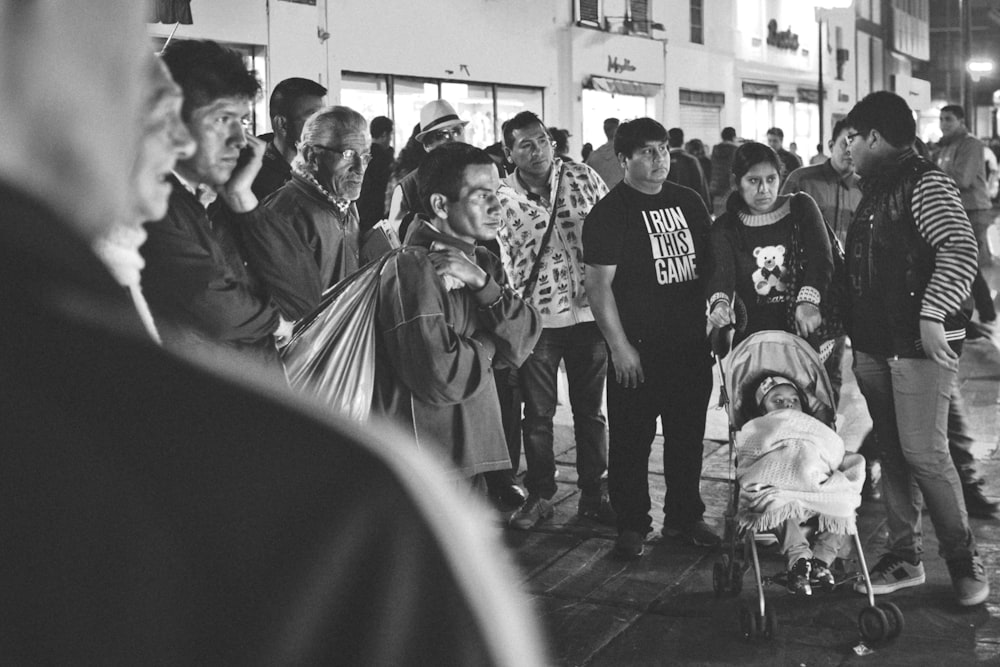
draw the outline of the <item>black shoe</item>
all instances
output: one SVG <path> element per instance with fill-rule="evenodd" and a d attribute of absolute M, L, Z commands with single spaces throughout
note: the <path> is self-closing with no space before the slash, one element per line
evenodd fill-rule
<path fill-rule="evenodd" d="M 611 505 L 607 494 L 600 491 L 593 494 L 581 493 L 578 506 L 578 516 L 609 526 L 615 526 L 617 522 L 617 516 Z"/>
<path fill-rule="evenodd" d="M 640 558 L 644 552 L 644 536 L 637 531 L 623 530 L 617 537 L 614 549 L 616 555 L 622 558 L 630 560 Z"/>
<path fill-rule="evenodd" d="M 490 497 L 499 505 L 504 508 L 511 509 L 516 509 L 524 504 L 526 497 L 525 493 L 517 484 L 504 484 L 490 490 Z"/>
<path fill-rule="evenodd" d="M 809 560 L 805 558 L 798 558 L 789 569 L 787 573 L 788 580 L 787 584 L 787 588 L 791 593 L 808 596 L 812 594 L 810 580 L 811 565 Z"/>
<path fill-rule="evenodd" d="M 822 559 L 814 558 L 809 561 L 811 572 L 811 579 L 817 583 L 825 590 L 832 590 L 835 584 L 835 578 L 828 565 Z"/>
<path fill-rule="evenodd" d="M 988 519 L 995 518 L 997 512 L 1000 508 L 996 502 L 991 501 L 984 496 L 981 487 L 981 481 L 973 484 L 963 485 L 963 494 L 967 510 L 968 516 L 972 518 L 981 519 Z"/>

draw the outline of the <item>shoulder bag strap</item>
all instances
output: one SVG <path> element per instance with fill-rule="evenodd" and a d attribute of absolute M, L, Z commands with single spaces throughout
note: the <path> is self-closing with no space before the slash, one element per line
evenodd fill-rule
<path fill-rule="evenodd" d="M 522 298 L 527 300 L 533 290 L 540 271 L 543 255 L 549 243 L 554 228 L 556 215 L 558 210 L 558 198 L 562 180 L 564 167 L 561 167 L 556 187 L 552 194 L 552 206 L 548 226 L 540 242 L 534 263 L 526 281 L 525 282 L 522 289 Z"/>

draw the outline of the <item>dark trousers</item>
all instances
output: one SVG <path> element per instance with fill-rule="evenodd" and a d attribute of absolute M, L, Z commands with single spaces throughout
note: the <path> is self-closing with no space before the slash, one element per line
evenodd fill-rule
<path fill-rule="evenodd" d="M 520 385 L 524 402 L 524 418 L 522 423 L 526 464 L 525 485 L 529 494 L 551 499 L 556 493 L 553 423 L 558 397 L 558 371 L 561 360 L 565 365 L 569 389 L 569 397 L 574 424 L 578 486 L 585 494 L 599 493 L 602 478 L 607 470 L 607 423 L 602 411 L 602 401 L 607 369 L 607 349 L 599 329 L 594 321 L 566 327 L 544 329 L 531 355 L 519 369 Z"/>
<path fill-rule="evenodd" d="M 663 466 L 667 490 L 664 501 L 664 524 L 668 526 L 687 526 L 702 519 L 705 507 L 700 494 L 700 484 L 703 456 L 703 443 L 708 404 L 712 387 L 712 361 L 706 341 L 699 341 L 685 345 L 638 344 L 645 382 L 635 389 L 626 389 L 614 380 L 613 360 L 609 360 L 608 387 L 608 410 L 610 434 L 609 453 L 609 492 L 612 505 L 618 514 L 618 532 L 628 530 L 646 534 L 651 528 L 650 503 L 648 484 L 648 461 L 655 434 L 657 416 L 662 422 L 664 441 Z"/>
<path fill-rule="evenodd" d="M 503 487 L 516 484 L 516 475 L 520 466 L 521 443 L 521 433 L 520 426 L 522 406 L 522 396 L 519 388 L 516 369 L 495 369 L 494 374 L 498 397 L 500 402 L 501 414 L 505 438 L 511 465 L 511 469 L 486 472 L 484 478 L 490 492 L 496 492 Z"/>

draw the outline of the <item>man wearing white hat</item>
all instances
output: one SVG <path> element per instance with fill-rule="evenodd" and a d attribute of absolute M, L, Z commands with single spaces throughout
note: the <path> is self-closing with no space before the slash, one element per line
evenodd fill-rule
<path fill-rule="evenodd" d="M 420 131 L 416 136 L 428 153 L 447 143 L 463 140 L 463 131 L 468 122 L 461 119 L 452 105 L 444 100 L 432 100 L 421 109 L 420 120 Z M 388 220 L 399 237 L 404 242 L 405 227 L 401 231 L 401 224 L 408 214 L 422 212 L 423 207 L 420 201 L 417 182 L 418 168 L 403 178 L 394 190 L 391 199 Z"/>

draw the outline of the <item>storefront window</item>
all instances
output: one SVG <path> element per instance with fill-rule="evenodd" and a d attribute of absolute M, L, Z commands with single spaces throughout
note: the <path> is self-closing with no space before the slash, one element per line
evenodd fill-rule
<path fill-rule="evenodd" d="M 411 135 L 414 126 L 420 122 L 420 111 L 424 105 L 431 101 L 439 98 L 438 84 L 434 82 L 395 78 L 393 86 L 393 105 L 395 128 L 395 146 L 399 149 L 404 146 Z"/>
<path fill-rule="evenodd" d="M 608 141 L 603 132 L 603 123 L 606 118 L 614 117 L 622 121 L 648 116 L 646 97 L 611 93 L 585 88 L 582 92 L 583 143 L 591 143 L 595 149 Z"/>
<path fill-rule="evenodd" d="M 543 107 L 543 98 L 541 89 L 533 88 L 523 88 L 504 86 L 497 86 L 497 116 L 498 120 L 497 135 L 497 140 L 502 140 L 502 127 L 503 123 L 522 111 L 531 111 L 544 120 Z"/>
<path fill-rule="evenodd" d="M 770 99 L 761 97 L 741 97 L 741 120 L 740 137 L 748 140 L 766 142 L 766 130 L 771 126 Z"/>
<path fill-rule="evenodd" d="M 442 82 L 441 87 L 441 98 L 452 104 L 455 108 L 460 118 L 469 122 L 465 129 L 464 138 L 467 143 L 483 148 L 495 142 L 494 105 L 492 85 Z"/>
<path fill-rule="evenodd" d="M 378 116 L 389 116 L 389 98 L 386 77 L 382 76 L 344 73 L 342 77 L 341 93 L 340 97 L 342 105 L 347 106 L 359 112 L 369 121 Z"/>

